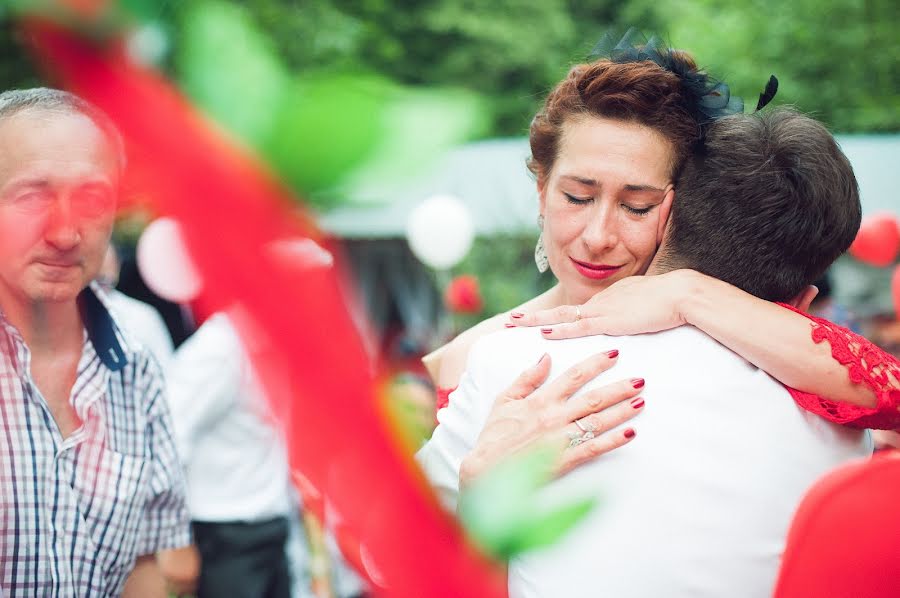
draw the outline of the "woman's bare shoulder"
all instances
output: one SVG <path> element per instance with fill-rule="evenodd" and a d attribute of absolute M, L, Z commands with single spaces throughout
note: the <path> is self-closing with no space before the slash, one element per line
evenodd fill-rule
<path fill-rule="evenodd" d="M 422 360 L 436 385 L 440 388 L 455 388 L 458 384 L 465 367 L 469 352 L 473 344 L 486 335 L 504 329 L 504 325 L 508 318 L 508 313 L 501 313 L 481 322 L 459 334 L 455 338 L 426 356 Z"/>
<path fill-rule="evenodd" d="M 553 288 L 551 290 L 520 305 L 507 312 L 503 312 L 485 320 L 466 330 L 449 342 L 426 356 L 422 360 L 436 385 L 440 388 L 455 388 L 458 384 L 466 365 L 471 347 L 482 337 L 504 329 L 504 325 L 509 321 L 509 315 L 512 311 L 523 310 L 534 310 L 555 307 L 553 303 Z"/>

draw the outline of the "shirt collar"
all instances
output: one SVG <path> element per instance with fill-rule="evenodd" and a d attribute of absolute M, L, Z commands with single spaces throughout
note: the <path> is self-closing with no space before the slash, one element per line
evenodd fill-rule
<path fill-rule="evenodd" d="M 102 363 L 111 371 L 119 371 L 127 365 L 134 352 L 120 326 L 111 313 L 106 297 L 101 288 L 93 282 L 80 293 L 77 300 L 83 324 L 89 339 Z M 23 342 L 19 332 L 6 318 L 2 308 L 0 308 L 0 325 L 16 340 Z"/>
<path fill-rule="evenodd" d="M 79 294 L 78 301 L 83 323 L 91 343 L 102 363 L 110 370 L 115 372 L 124 368 L 129 363 L 129 355 L 133 352 L 121 328 L 112 314 L 107 302 L 106 296 L 96 283 L 92 283 Z"/>

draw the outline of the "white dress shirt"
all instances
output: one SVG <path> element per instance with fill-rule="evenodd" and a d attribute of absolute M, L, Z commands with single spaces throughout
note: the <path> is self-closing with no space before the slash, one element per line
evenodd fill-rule
<path fill-rule="evenodd" d="M 586 386 L 586 390 L 616 380 L 642 376 L 646 380 L 644 413 L 620 428 L 634 427 L 638 434 L 631 443 L 571 472 L 546 487 L 548 501 L 595 497 L 600 505 L 556 545 L 524 555 L 511 563 L 509 585 L 513 597 L 761 597 L 770 596 L 792 513 L 807 488 L 824 472 L 848 460 L 871 454 L 871 438 L 867 432 L 839 427 L 801 410 L 777 381 L 691 326 L 660 333 L 628 337 L 592 337 L 559 341 L 544 340 L 537 329 L 513 329 L 484 337 L 474 346 L 459 389 L 450 396 L 449 407 L 439 413 L 440 426 L 417 457 L 447 506 L 455 509 L 460 461 L 474 446 L 496 396 L 546 351 L 553 360 L 551 380 L 590 354 L 619 348 L 618 364 Z"/>
<path fill-rule="evenodd" d="M 250 522 L 286 515 L 294 502 L 290 482 L 285 441 L 280 427 L 272 416 L 253 371 L 246 349 L 227 315 L 220 313 L 212 316 L 176 351 L 167 373 L 167 383 L 180 455 L 186 465 L 189 509 L 193 520 L 209 522 L 244 521 Z"/>

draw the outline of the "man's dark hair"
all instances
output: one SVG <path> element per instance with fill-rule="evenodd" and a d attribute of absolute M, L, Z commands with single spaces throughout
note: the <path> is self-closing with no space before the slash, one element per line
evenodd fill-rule
<path fill-rule="evenodd" d="M 687 161 L 676 185 L 676 193 L 665 244 L 659 262 L 664 269 L 691 268 L 730 283 L 754 295 L 771 301 L 789 301 L 824 273 L 827 267 L 850 246 L 860 226 L 861 212 L 857 182 L 850 164 L 827 129 L 815 120 L 791 110 L 782 108 L 763 114 L 724 117 L 710 127 L 704 146 Z"/>
<path fill-rule="evenodd" d="M 108 139 L 119 157 L 120 165 L 124 170 L 126 160 L 123 140 L 119 130 L 107 114 L 91 103 L 69 92 L 61 90 L 42 87 L 38 88 L 10 90 L 0 93 L 0 121 L 25 111 L 34 110 L 72 114 L 80 114 L 91 119 L 94 123 Z"/>

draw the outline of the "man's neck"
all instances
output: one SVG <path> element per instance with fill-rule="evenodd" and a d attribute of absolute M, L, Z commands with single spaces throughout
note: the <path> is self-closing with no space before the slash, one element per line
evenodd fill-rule
<path fill-rule="evenodd" d="M 645 274 L 649 276 L 656 275 L 660 275 L 687 266 L 682 266 L 676 265 L 676 260 L 667 259 L 664 246 L 660 248 L 649 265 Z"/>
<path fill-rule="evenodd" d="M 1 306 L 5 317 L 19 332 L 32 354 L 42 354 L 80 345 L 83 339 L 83 326 L 77 302 L 73 300 L 58 302 L 49 301 L 25 302 L 10 300 L 2 300 Z"/>

